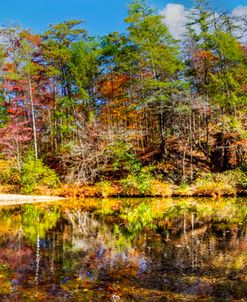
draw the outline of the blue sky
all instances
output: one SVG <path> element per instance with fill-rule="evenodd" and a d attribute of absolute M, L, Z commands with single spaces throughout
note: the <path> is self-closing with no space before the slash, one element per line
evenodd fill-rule
<path fill-rule="evenodd" d="M 123 20 L 126 15 L 127 5 L 128 1 L 122 0 L 6 0 L 1 1 L 0 18 L 0 24 L 3 24 L 16 22 L 25 27 L 31 29 L 36 32 L 41 32 L 47 28 L 48 24 L 55 23 L 73 18 L 86 20 L 86 28 L 93 34 L 99 35 L 106 34 L 112 31 L 120 31 L 124 30 L 124 24 Z M 214 6 L 231 11 L 236 7 L 239 6 L 247 5 L 246 0 L 214 0 L 213 2 Z M 149 0 L 149 3 L 153 5 L 157 10 L 161 10 L 169 3 L 174 3 L 181 4 L 188 8 L 192 5 L 193 0 L 170 1 L 162 0 Z"/>

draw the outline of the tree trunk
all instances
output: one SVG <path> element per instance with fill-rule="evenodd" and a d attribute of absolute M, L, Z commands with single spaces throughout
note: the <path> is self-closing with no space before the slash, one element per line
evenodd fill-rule
<path fill-rule="evenodd" d="M 34 146 L 35 158 L 37 161 L 38 157 L 37 138 L 36 122 L 35 115 L 35 111 L 33 99 L 32 86 L 30 74 L 30 72 L 28 72 L 28 78 L 29 94 L 31 105 L 32 123 L 33 132 L 34 138 Z"/>
<path fill-rule="evenodd" d="M 164 114 L 163 109 L 159 114 L 159 122 L 160 138 L 160 149 L 161 155 L 162 157 L 166 155 L 166 142 L 165 131 Z"/>

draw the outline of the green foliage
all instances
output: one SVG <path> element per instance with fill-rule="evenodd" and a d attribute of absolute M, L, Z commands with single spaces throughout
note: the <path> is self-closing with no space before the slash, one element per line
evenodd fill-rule
<path fill-rule="evenodd" d="M 128 16 L 125 21 L 129 24 L 128 30 L 129 32 L 129 38 L 135 49 L 135 62 L 139 69 L 139 72 L 149 72 L 151 76 L 147 77 L 143 77 L 140 81 L 140 92 L 142 101 L 150 103 L 150 102 L 157 101 L 161 103 L 170 99 L 172 93 L 174 93 L 180 89 L 182 83 L 179 79 L 179 74 L 183 69 L 183 65 L 178 56 L 179 51 L 175 41 L 170 34 L 160 15 L 155 15 L 153 10 L 147 6 L 146 1 L 134 1 L 129 5 Z"/>
<path fill-rule="evenodd" d="M 0 128 L 5 127 L 3 126 L 7 125 L 8 119 L 9 121 L 8 112 L 6 106 L 4 106 L 4 95 L 3 91 L 0 90 Z"/>
<path fill-rule="evenodd" d="M 113 169 L 116 171 L 126 171 L 130 173 L 135 173 L 139 171 L 141 167 L 141 163 L 140 162 L 137 158 L 135 153 L 131 145 L 123 141 L 116 141 L 114 144 L 109 147 L 109 152 L 110 150 L 113 154 Z"/>
<path fill-rule="evenodd" d="M 12 291 L 12 286 L 11 281 L 10 281 L 13 276 L 13 273 L 9 267 L 5 264 L 1 262 L 0 263 L 0 285 L 1 283 L 0 290 L 0 298 L 11 293 Z"/>
<path fill-rule="evenodd" d="M 237 169 L 238 170 L 233 170 L 227 171 L 223 173 L 217 173 L 213 174 L 211 173 L 203 174 L 196 180 L 195 187 L 195 193 L 198 195 L 220 196 L 227 195 L 236 195 L 238 187 L 242 187 L 242 188 L 246 187 L 247 182 L 247 178 L 246 174 L 242 171 Z"/>
<path fill-rule="evenodd" d="M 151 193 L 152 185 L 152 183 L 154 179 L 150 172 L 150 169 L 144 167 L 144 168 L 139 169 L 141 170 L 136 173 L 131 173 L 125 178 L 120 180 L 120 184 L 122 185 L 124 193 L 130 195 L 142 195 L 146 194 Z"/>
<path fill-rule="evenodd" d="M 188 71 L 193 74 L 198 90 L 210 97 L 209 101 L 224 108 L 230 109 L 237 105 L 246 104 L 246 97 L 242 89 L 246 82 L 246 78 L 247 72 L 244 51 L 234 34 L 234 24 L 232 18 L 223 14 L 219 19 L 212 9 L 208 7 L 208 3 L 204 1 L 197 6 L 197 12 L 193 11 L 191 17 L 192 21 L 189 21 L 188 28 L 188 35 L 193 44 L 193 47 L 197 49 L 192 60 L 194 67 Z M 216 26 L 212 30 L 212 21 Z"/>
<path fill-rule="evenodd" d="M 43 238 L 44 240 L 47 231 L 55 226 L 61 214 L 60 211 L 61 210 L 57 207 L 52 208 L 54 209 L 40 208 L 36 207 L 32 205 L 24 205 L 23 208 L 24 211 L 22 217 L 22 223 L 23 229 L 27 237 L 32 243 L 36 242 L 38 238 Z"/>
<path fill-rule="evenodd" d="M 182 181 L 178 188 L 175 190 L 174 194 L 180 196 L 190 196 L 192 194 L 190 186 L 184 181 Z"/>
<path fill-rule="evenodd" d="M 76 84 L 75 93 L 78 93 L 83 101 L 84 105 L 89 105 L 92 110 L 95 106 L 95 105 L 89 95 L 91 80 L 98 75 L 98 61 L 97 61 L 100 51 L 98 45 L 99 44 L 97 40 L 92 38 L 88 38 L 90 39 L 83 40 L 72 44 L 71 55 L 71 60 L 69 66 L 71 70 L 73 77 L 73 82 Z"/>
<path fill-rule="evenodd" d="M 97 182 L 96 186 L 98 193 L 99 191 L 101 195 L 105 198 L 106 198 L 111 195 L 112 191 L 112 183 L 109 181 L 102 181 L 98 183 Z"/>
<path fill-rule="evenodd" d="M 122 214 L 121 218 L 124 218 L 127 222 L 127 227 L 129 232 L 133 235 L 135 235 L 144 228 L 146 227 L 151 228 L 149 229 L 155 228 L 155 213 L 153 213 L 153 209 L 150 205 L 145 203 L 142 203 L 127 212 L 126 214 Z"/>
<path fill-rule="evenodd" d="M 227 179 L 222 179 L 221 175 L 216 175 L 208 173 L 209 174 L 204 174 L 196 180 L 196 185 L 195 183 L 196 188 L 195 190 L 197 195 L 215 196 L 220 195 L 230 194 L 231 195 L 236 193 L 235 188 L 235 186 L 227 182 L 224 181 Z"/>
<path fill-rule="evenodd" d="M 145 165 L 157 160 L 157 166 L 164 161 L 163 175 L 176 181 L 189 172 L 188 161 L 190 155 L 191 177 L 200 170 L 208 171 L 213 170 L 222 171 L 241 164 L 246 158 L 246 126 L 247 48 L 235 34 L 245 30 L 243 24 L 226 13 L 219 14 L 211 8 L 207 0 L 198 0 L 187 19 L 187 38 L 180 44 L 171 35 L 161 16 L 144 0 L 132 0 L 129 4 L 126 20 L 127 30 L 123 33 L 114 31 L 103 37 L 91 37 L 84 28 L 82 20 L 70 20 L 49 26 L 48 30 L 40 35 L 16 26 L 1 28 L 2 42 L 0 49 L 0 66 L 2 71 L 0 82 L 0 130 L 9 133 L 7 123 L 16 127 L 16 133 L 20 132 L 20 141 L 11 138 L 11 143 L 5 138 L 0 140 L 0 149 L 8 159 L 16 157 L 20 171 L 24 153 L 33 139 L 36 156 L 40 155 L 60 163 L 64 179 L 81 183 L 92 183 L 99 179 L 104 181 L 96 185 L 99 193 L 105 197 L 111 195 L 113 186 L 106 180 L 117 181 L 122 178 L 120 182 L 126 194 L 149 194 L 166 196 L 173 194 L 174 186 L 159 180 L 153 181 L 151 173 L 143 168 L 139 155 Z M 48 183 L 51 187 L 57 182 L 55 174 L 39 161 L 26 160 L 20 176 L 15 168 L 7 168 L 0 172 L 0 183 L 22 184 L 24 192 L 32 192 L 36 186 Z M 221 179 L 217 175 L 218 189 L 213 178 L 203 177 L 197 181 L 197 189 L 206 195 L 206 183 L 212 187 L 208 191 L 220 194 L 225 191 L 232 195 L 238 189 L 230 189 L 231 183 L 224 184 L 224 178 L 231 177 L 224 174 Z M 175 193 L 181 195 L 190 195 L 190 187 L 181 185 Z M 27 139 L 16 122 L 26 124 Z M 245 180 L 240 180 L 239 187 L 245 186 Z"/>
<path fill-rule="evenodd" d="M 242 121 L 235 116 L 229 115 L 225 115 L 222 119 L 224 123 L 226 131 L 229 132 L 234 132 L 240 134 L 243 139 L 247 139 L 247 132 L 245 128 L 244 130 L 244 124 L 243 126 Z"/>
<path fill-rule="evenodd" d="M 114 215 L 115 213 L 116 208 L 118 207 L 116 203 L 115 204 L 115 199 L 111 199 L 105 198 L 102 200 L 97 202 L 97 208 L 96 212 L 97 214 L 99 213 L 103 215 Z"/>
<path fill-rule="evenodd" d="M 49 167 L 45 166 L 41 159 L 35 160 L 33 156 L 32 155 L 28 155 L 22 166 L 21 177 L 22 192 L 25 193 L 31 193 L 39 186 L 46 186 L 50 188 L 54 188 L 58 185 L 59 181 L 59 179 L 55 172 L 56 171 L 51 170 Z"/>
<path fill-rule="evenodd" d="M 247 172 L 244 168 L 244 166 L 243 165 L 241 169 L 241 167 L 237 169 L 230 171 L 227 172 L 227 174 L 231 176 L 232 180 L 235 181 L 237 188 L 243 189 L 247 189 Z"/>

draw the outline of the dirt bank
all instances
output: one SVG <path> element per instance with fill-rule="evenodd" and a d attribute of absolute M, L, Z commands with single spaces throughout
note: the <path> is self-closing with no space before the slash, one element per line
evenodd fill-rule
<path fill-rule="evenodd" d="M 0 206 L 9 205 L 21 204 L 32 203 L 50 202 L 55 201 L 63 200 L 65 198 L 50 196 L 30 196 L 14 194 L 0 194 Z"/>

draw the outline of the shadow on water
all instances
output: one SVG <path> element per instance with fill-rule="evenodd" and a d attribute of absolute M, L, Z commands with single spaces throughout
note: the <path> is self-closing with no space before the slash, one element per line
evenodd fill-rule
<path fill-rule="evenodd" d="M 247 214 L 247 199 L 241 198 L 213 201 L 209 199 L 155 199 L 114 199 L 104 200 L 90 199 L 73 204 L 41 205 L 27 205 L 0 209 L 0 301 L 7 301 L 149 301 L 246 301 L 247 295 L 247 238 L 246 234 Z"/>

